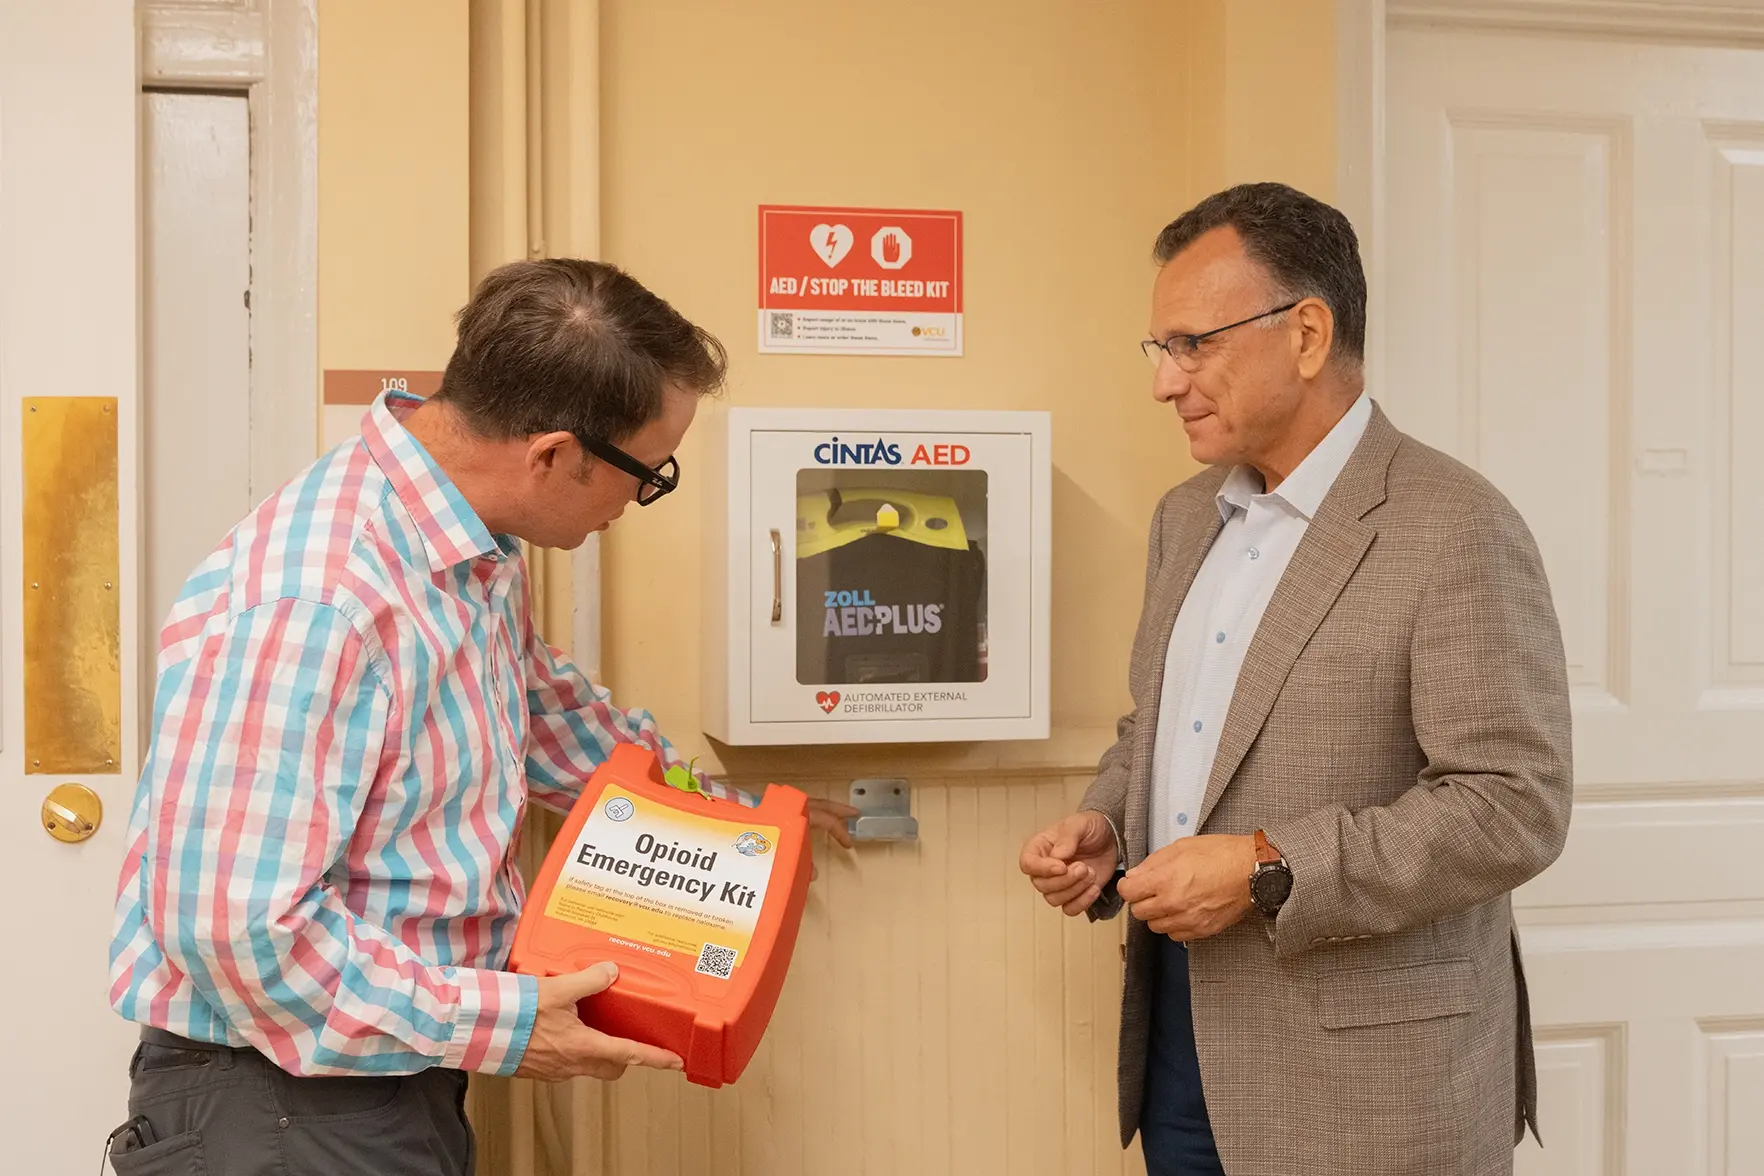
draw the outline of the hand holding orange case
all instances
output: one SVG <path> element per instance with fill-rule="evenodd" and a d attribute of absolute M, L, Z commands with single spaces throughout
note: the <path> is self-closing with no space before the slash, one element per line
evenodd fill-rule
<path fill-rule="evenodd" d="M 582 1020 L 602 1032 L 666 1048 L 684 1058 L 688 1080 L 711 1088 L 736 1081 L 756 1051 L 782 989 L 806 901 L 811 869 L 806 796 L 796 789 L 769 784 L 757 809 L 668 785 L 656 754 L 639 745 L 620 744 L 589 779 L 534 881 L 511 951 L 511 969 L 540 977 L 570 973 L 609 959 L 620 967 L 614 986 L 581 1002 Z"/>

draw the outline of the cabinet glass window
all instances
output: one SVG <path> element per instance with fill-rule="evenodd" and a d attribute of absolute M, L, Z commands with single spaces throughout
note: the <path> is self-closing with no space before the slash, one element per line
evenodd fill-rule
<path fill-rule="evenodd" d="M 987 472 L 979 470 L 816 469 L 798 471 L 796 515 L 796 678 L 801 685 L 981 682 L 987 678 L 986 622 Z"/>

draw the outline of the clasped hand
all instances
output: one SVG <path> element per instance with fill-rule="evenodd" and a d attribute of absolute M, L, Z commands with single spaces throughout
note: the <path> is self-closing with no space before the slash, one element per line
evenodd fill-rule
<path fill-rule="evenodd" d="M 1252 909 L 1248 882 L 1256 866 L 1254 839 L 1247 836 L 1211 834 L 1178 839 L 1123 874 L 1115 889 L 1134 917 L 1146 923 L 1151 931 L 1185 942 L 1207 938 L 1230 928 Z M 1068 915 L 1080 915 L 1096 902 L 1115 867 L 1118 851 L 1112 828 L 1100 812 L 1082 811 L 1062 819 L 1028 839 L 1020 855 L 1019 866 L 1048 904 L 1060 908 Z"/>
<path fill-rule="evenodd" d="M 1209 833 L 1180 839 L 1162 848 L 1125 873 L 1117 885 L 1117 893 L 1129 906 L 1130 914 L 1146 923 L 1150 931 L 1187 943 L 1217 935 L 1240 921 L 1253 907 L 1248 883 L 1257 863 L 1253 837 Z"/>

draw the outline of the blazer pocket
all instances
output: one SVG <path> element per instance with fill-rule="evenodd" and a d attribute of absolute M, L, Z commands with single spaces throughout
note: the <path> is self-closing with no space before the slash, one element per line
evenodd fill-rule
<path fill-rule="evenodd" d="M 1467 959 L 1450 959 L 1390 967 L 1332 972 L 1319 977 L 1318 999 L 1320 1024 L 1328 1030 L 1426 1020 L 1470 1013 L 1478 1006 L 1473 963 Z"/>

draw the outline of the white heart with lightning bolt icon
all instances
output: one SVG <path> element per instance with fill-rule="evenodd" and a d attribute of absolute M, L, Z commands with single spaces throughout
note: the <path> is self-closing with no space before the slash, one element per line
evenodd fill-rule
<path fill-rule="evenodd" d="M 850 228 L 843 224 L 821 224 L 814 226 L 810 233 L 811 244 L 818 256 L 831 268 L 835 268 L 851 249 L 854 241 L 854 236 Z"/>

